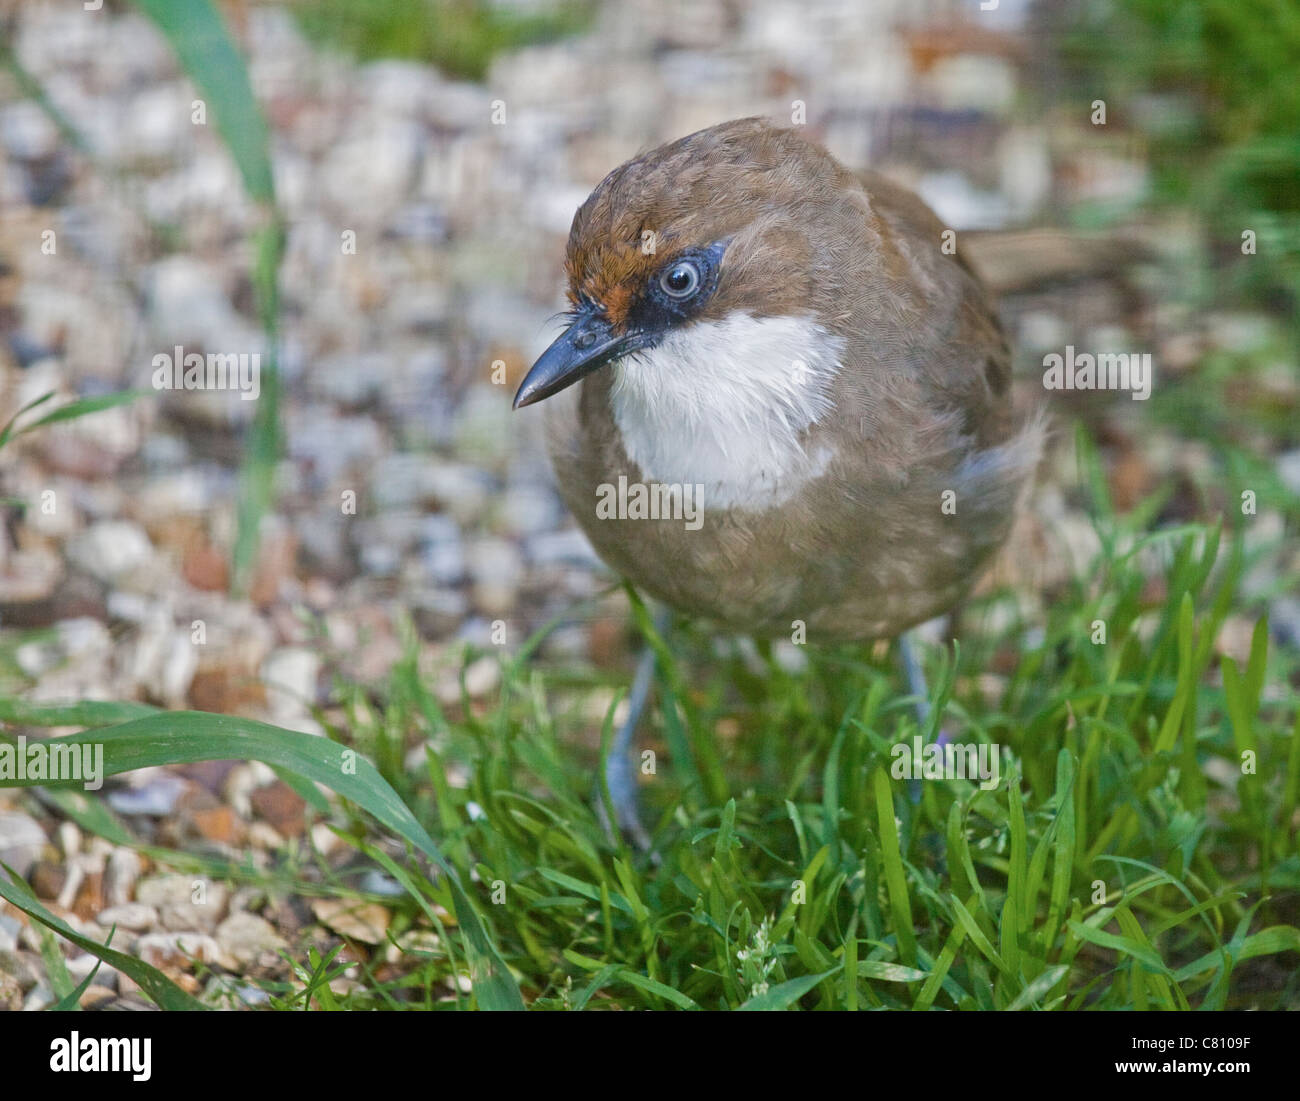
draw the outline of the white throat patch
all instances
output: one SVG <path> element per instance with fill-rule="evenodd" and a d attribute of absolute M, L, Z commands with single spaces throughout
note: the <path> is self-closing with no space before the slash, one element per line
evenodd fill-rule
<path fill-rule="evenodd" d="M 825 446 L 808 454 L 800 436 L 831 410 L 830 384 L 840 368 L 843 342 L 809 318 L 790 316 L 758 318 L 736 311 L 720 321 L 696 322 L 670 332 L 657 347 L 614 365 L 612 408 L 626 452 L 648 479 L 664 483 L 703 484 L 705 507 L 767 508 L 782 503 L 825 469 L 831 455 Z"/>

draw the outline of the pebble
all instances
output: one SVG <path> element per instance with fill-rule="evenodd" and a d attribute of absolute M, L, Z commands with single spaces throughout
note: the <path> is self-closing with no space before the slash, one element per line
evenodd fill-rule
<path fill-rule="evenodd" d="M 153 548 L 148 536 L 138 524 L 127 520 L 100 521 L 70 540 L 67 547 L 68 559 L 83 572 L 106 584 L 113 584 L 126 573 L 144 568 L 152 560 Z"/>
<path fill-rule="evenodd" d="M 472 662 L 464 669 L 463 678 L 465 691 L 471 699 L 480 699 L 490 694 L 499 686 L 501 678 L 500 661 L 494 656 L 485 656 Z M 449 707 L 459 703 L 461 696 L 461 675 L 455 670 L 450 670 L 437 680 L 435 693 L 440 703 Z"/>
<path fill-rule="evenodd" d="M 455 584 L 461 580 L 466 570 L 466 563 L 459 525 L 448 515 L 437 514 L 424 517 L 422 522 L 421 539 L 422 551 L 420 561 L 429 578 L 436 583 L 446 585 Z"/>
<path fill-rule="evenodd" d="M 88 987 L 79 997 L 78 1004 L 82 1010 L 96 1010 L 109 1008 L 111 1004 L 117 1001 L 117 992 L 111 987 L 97 982 Z M 105 969 L 102 968 L 97 978 L 103 977 Z"/>
<path fill-rule="evenodd" d="M 49 548 L 35 547 L 30 549 L 14 551 L 8 557 L 4 569 L 0 571 L 0 605 L 16 605 L 29 604 L 45 601 L 52 597 L 64 574 L 64 565 L 59 555 Z"/>
<path fill-rule="evenodd" d="M 135 781 L 133 786 L 115 788 L 109 791 L 107 798 L 110 806 L 120 814 L 164 818 L 173 814 L 180 798 L 188 788 L 188 782 L 182 778 L 166 771 L 158 770 L 142 780 Z"/>
<path fill-rule="evenodd" d="M 365 196 L 366 207 L 371 217 L 383 217 L 399 205 L 416 179 L 425 141 L 422 129 L 413 123 L 376 116 L 364 129 L 338 142 L 326 156 L 318 176 L 327 200 L 345 211 L 354 211 L 357 196 Z"/>
<path fill-rule="evenodd" d="M 41 974 L 35 959 L 17 951 L 15 947 L 4 947 L 0 943 L 0 971 L 15 978 L 24 991 L 29 990 L 39 982 Z"/>
<path fill-rule="evenodd" d="M 34 100 L 26 99 L 7 105 L 0 114 L 0 143 L 10 155 L 19 160 L 36 160 L 52 155 L 56 149 L 60 140 L 57 128 L 48 116 Z"/>
<path fill-rule="evenodd" d="M 498 537 L 489 536 L 476 539 L 470 543 L 467 552 L 468 569 L 474 584 L 475 602 L 485 614 L 503 614 L 512 610 L 524 567 L 522 555 L 514 542 Z"/>
<path fill-rule="evenodd" d="M 56 999 L 51 989 L 45 983 L 41 983 L 31 989 L 22 1004 L 21 1009 L 25 1012 L 38 1012 L 48 1008 L 56 1003 Z"/>
<path fill-rule="evenodd" d="M 39 857 L 47 842 L 44 831 L 36 821 L 25 813 L 14 811 L 0 811 L 0 861 L 12 867 L 20 877 L 25 878 Z"/>
<path fill-rule="evenodd" d="M 144 864 L 143 858 L 134 850 L 124 847 L 115 847 L 107 859 L 104 884 L 105 896 L 110 906 L 122 906 L 127 904 L 134 895 L 135 886 L 143 870 Z"/>
<path fill-rule="evenodd" d="M 16 950 L 18 943 L 18 938 L 23 925 L 15 918 L 8 914 L 0 913 L 0 953 L 11 952 Z M 3 968 L 3 959 L 0 959 L 0 968 Z"/>
<path fill-rule="evenodd" d="M 572 567 L 605 570 L 588 538 L 578 529 L 572 527 L 564 530 L 536 535 L 526 541 L 526 552 L 530 561 L 539 568 Z"/>
<path fill-rule="evenodd" d="M 95 920 L 105 928 L 115 925 L 128 930 L 141 931 L 157 926 L 159 915 L 156 907 L 142 903 L 125 903 L 117 905 L 113 905 L 99 912 Z"/>
<path fill-rule="evenodd" d="M 317 651 L 303 647 L 285 647 L 272 652 L 262 664 L 261 678 L 266 688 L 267 704 L 274 716 L 295 716 L 303 713 L 316 702 L 321 659 Z"/>
<path fill-rule="evenodd" d="M 16 978 L 4 972 L 0 972 L 0 1011 L 15 1012 L 23 1009 L 23 992 L 20 984 Z"/>
<path fill-rule="evenodd" d="M 192 930 L 212 931 L 224 914 L 229 894 L 228 889 L 221 883 L 187 875 L 171 874 L 144 878 L 137 884 L 136 895 L 137 902 L 157 908 L 162 926 L 167 929 L 179 931 Z"/>
<path fill-rule="evenodd" d="M 327 899 L 312 899 L 311 910 L 319 922 L 341 936 L 368 944 L 377 945 L 385 943 L 387 930 L 391 919 L 391 912 L 382 905 L 351 900 Z"/>
<path fill-rule="evenodd" d="M 210 934 L 194 931 L 175 931 L 144 934 L 136 940 L 132 952 L 140 959 L 156 968 L 184 968 L 190 966 L 191 958 L 201 963 L 222 965 L 227 962 L 219 944 Z"/>
<path fill-rule="evenodd" d="M 95 983 L 111 991 L 116 984 L 118 971 L 88 952 L 80 952 L 65 960 L 69 974 L 77 981 L 82 980 L 98 967 Z"/>
<path fill-rule="evenodd" d="M 288 948 L 288 943 L 267 920 L 257 915 L 242 911 L 230 915 L 216 929 L 215 938 L 221 950 L 237 965 L 245 968 L 255 964 L 264 953 L 275 954 Z"/>
<path fill-rule="evenodd" d="M 408 604 L 421 632 L 426 636 L 438 638 L 454 632 L 465 620 L 469 606 L 467 598 L 461 593 L 451 589 L 424 589 L 413 592 L 409 597 Z"/>

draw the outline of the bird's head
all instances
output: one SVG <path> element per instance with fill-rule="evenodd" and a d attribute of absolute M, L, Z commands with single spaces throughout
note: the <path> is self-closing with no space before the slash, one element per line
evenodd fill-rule
<path fill-rule="evenodd" d="M 738 312 L 756 318 L 835 312 L 839 283 L 834 262 L 834 223 L 857 201 L 857 211 L 847 211 L 851 224 L 863 225 L 862 190 L 824 151 L 795 134 L 758 119 L 745 119 L 704 130 L 631 160 L 608 175 L 576 213 L 566 249 L 570 325 L 535 362 L 515 395 L 515 409 L 538 402 L 570 386 L 592 372 L 657 346 L 670 334 L 704 321 L 720 321 Z"/>

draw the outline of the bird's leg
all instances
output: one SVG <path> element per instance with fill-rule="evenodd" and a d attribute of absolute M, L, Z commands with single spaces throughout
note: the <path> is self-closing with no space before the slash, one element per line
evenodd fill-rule
<path fill-rule="evenodd" d="M 656 658 L 654 648 L 647 643 L 639 658 L 632 688 L 629 694 L 627 713 L 612 742 L 605 764 L 605 779 L 618 827 L 627 833 L 644 852 L 651 848 L 651 837 L 640 821 L 633 740 L 638 723 L 648 701 L 655 674 Z M 661 637 L 667 636 L 671 618 L 664 612 L 655 617 L 655 626 Z M 603 801 L 597 799 L 598 810 L 607 830 L 611 829 Z"/>
<path fill-rule="evenodd" d="M 913 696 L 919 731 L 923 734 L 928 724 L 932 712 L 925 675 L 918 656 L 915 642 L 917 633 L 913 630 L 904 633 L 898 638 L 900 659 L 908 686 L 909 694 Z M 920 801 L 920 780 L 913 779 L 909 785 L 909 797 L 914 804 Z M 942 745 L 951 739 L 950 731 L 941 727 L 936 736 L 936 744 Z"/>
<path fill-rule="evenodd" d="M 913 631 L 907 631 L 898 638 L 900 660 L 907 683 L 909 692 L 914 698 L 914 707 L 917 717 L 918 725 L 923 731 L 928 721 L 931 709 L 928 696 L 928 690 L 923 669 L 917 655 Z"/>

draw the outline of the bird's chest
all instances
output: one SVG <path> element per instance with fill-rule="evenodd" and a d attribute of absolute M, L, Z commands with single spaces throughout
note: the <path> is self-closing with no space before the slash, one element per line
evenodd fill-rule
<path fill-rule="evenodd" d="M 706 508 L 759 510 L 782 505 L 825 470 L 831 457 L 828 445 L 812 440 L 810 431 L 833 407 L 832 384 L 839 369 L 843 342 L 810 319 L 799 317 L 754 318 L 737 312 L 719 321 L 697 322 L 669 334 L 658 346 L 614 365 L 607 406 L 613 433 L 646 482 L 694 488 Z"/>

